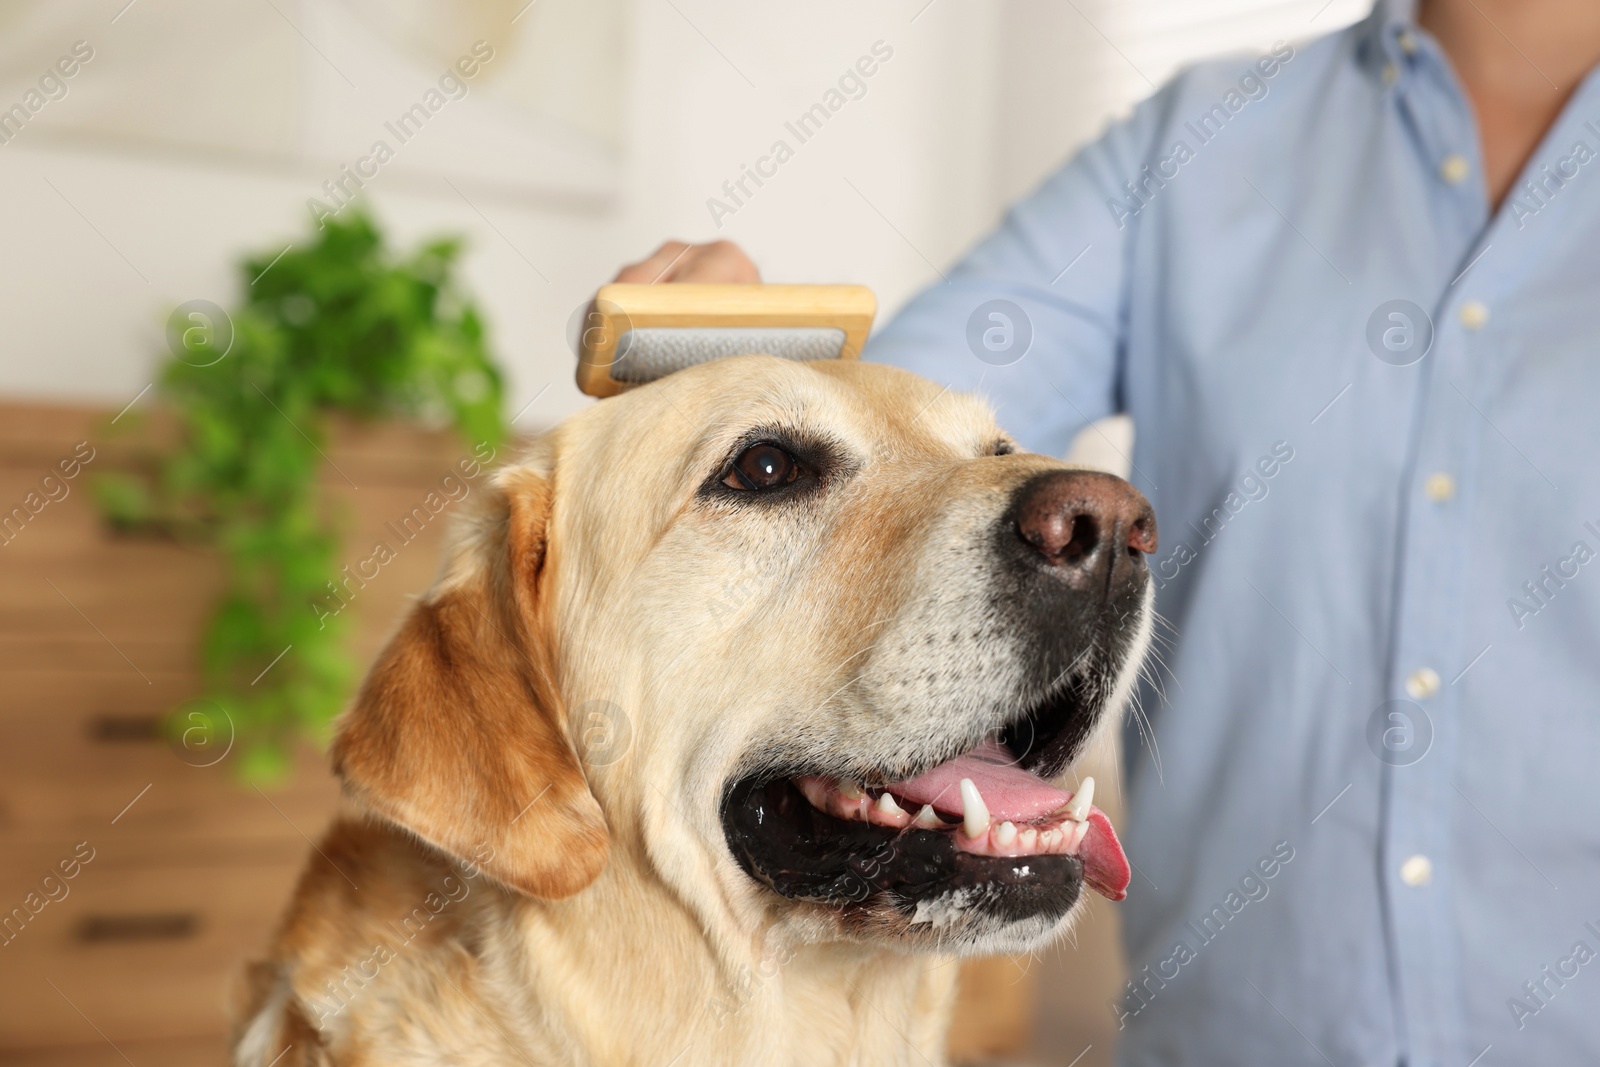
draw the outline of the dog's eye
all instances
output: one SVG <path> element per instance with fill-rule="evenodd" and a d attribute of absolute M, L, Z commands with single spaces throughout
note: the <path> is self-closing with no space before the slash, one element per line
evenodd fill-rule
<path fill-rule="evenodd" d="M 794 456 L 775 444 L 764 442 L 751 446 L 735 459 L 722 483 L 732 489 L 751 491 L 774 489 L 795 481 L 800 473 L 800 465 Z"/>

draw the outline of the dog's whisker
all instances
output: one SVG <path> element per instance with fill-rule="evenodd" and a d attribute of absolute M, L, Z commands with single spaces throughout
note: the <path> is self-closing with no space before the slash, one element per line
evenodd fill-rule
<path fill-rule="evenodd" d="M 1136 693 L 1134 698 L 1129 704 L 1143 742 L 1150 753 L 1159 783 L 1164 781 L 1162 763 L 1155 735 L 1153 724 L 1145 713 Z"/>
<path fill-rule="evenodd" d="M 843 661 L 828 675 L 826 681 L 830 681 L 850 664 L 860 657 L 873 651 L 876 647 L 876 643 L 868 643 Z M 825 709 L 838 694 L 850 686 L 857 679 L 852 678 L 847 680 L 816 705 L 818 710 Z M 896 617 L 896 613 L 892 613 L 867 624 L 868 629 L 881 623 L 891 621 Z"/>

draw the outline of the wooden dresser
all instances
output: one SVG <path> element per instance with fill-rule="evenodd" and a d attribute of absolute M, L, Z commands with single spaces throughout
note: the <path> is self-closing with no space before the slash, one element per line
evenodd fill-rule
<path fill-rule="evenodd" d="M 112 410 L 0 404 L 0 520 L 22 506 L 0 538 L 0 891 L 0 1065 L 182 1066 L 225 1063 L 226 1014 L 243 961 L 261 951 L 314 838 L 323 830 L 338 792 L 319 752 L 301 751 L 291 784 L 263 792 L 236 782 L 222 735 L 174 744 L 159 727 L 161 715 L 198 692 L 196 643 L 220 584 L 219 560 L 206 550 L 162 540 L 114 535 L 100 523 L 89 488 L 94 475 L 128 462 L 127 440 L 107 429 Z M 342 475 L 328 470 L 323 486 L 346 520 L 345 544 L 351 561 L 426 495 L 468 450 L 451 436 L 388 426 L 340 429 L 328 454 Z M 1027 1043 L 1034 1001 L 1032 979 L 1008 960 L 966 964 L 952 1052 L 960 1059 L 1020 1053 Z M 363 665 L 374 655 L 412 597 L 432 580 L 448 508 L 353 600 L 352 654 Z M 60 465 L 90 451 L 94 457 L 69 480 Z"/>

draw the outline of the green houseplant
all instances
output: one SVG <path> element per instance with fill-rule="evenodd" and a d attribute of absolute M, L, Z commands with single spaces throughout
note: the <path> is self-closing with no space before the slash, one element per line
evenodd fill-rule
<path fill-rule="evenodd" d="M 180 308 L 169 326 L 170 357 L 159 373 L 160 391 L 179 428 L 178 442 L 158 456 L 146 476 L 105 477 L 96 488 L 103 512 L 115 526 L 152 529 L 215 543 L 226 563 L 226 588 L 204 633 L 201 654 L 205 691 L 200 706 L 220 709 L 237 747 L 236 771 L 249 781 L 271 780 L 284 774 L 290 743 L 299 735 L 321 740 L 347 696 L 353 670 L 343 650 L 344 626 L 312 609 L 335 577 L 339 522 L 316 488 L 331 419 L 337 412 L 360 419 L 405 417 L 452 425 L 467 441 L 500 444 L 508 430 L 502 415 L 502 379 L 487 350 L 482 319 L 455 279 L 460 242 L 434 239 L 404 257 L 390 250 L 370 216 L 353 212 L 323 221 L 310 242 L 246 257 L 241 264 L 243 301 L 233 310 Z"/>

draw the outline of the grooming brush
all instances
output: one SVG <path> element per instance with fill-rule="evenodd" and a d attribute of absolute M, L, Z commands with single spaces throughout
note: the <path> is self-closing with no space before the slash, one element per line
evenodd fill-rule
<path fill-rule="evenodd" d="M 670 284 L 609 284 L 600 289 L 584 320 L 576 381 L 584 394 L 606 397 L 693 365 L 740 354 L 764 353 L 799 361 L 858 358 L 876 311 L 876 299 L 869 288 L 854 285 Z"/>

